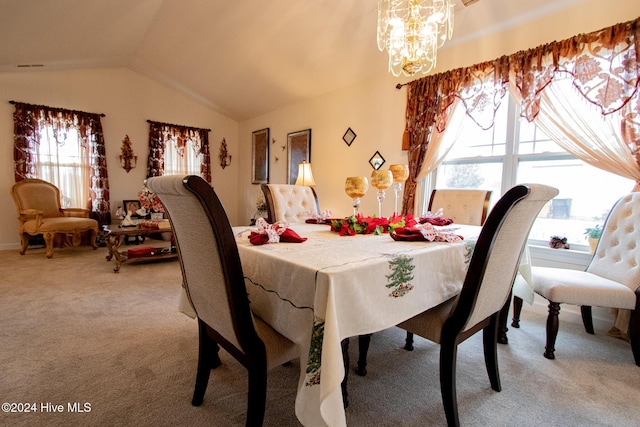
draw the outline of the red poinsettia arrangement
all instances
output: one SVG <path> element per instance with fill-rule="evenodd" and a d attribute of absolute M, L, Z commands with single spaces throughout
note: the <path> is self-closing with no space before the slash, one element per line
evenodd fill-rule
<path fill-rule="evenodd" d="M 389 218 L 379 217 L 364 216 L 359 212 L 358 215 L 349 217 L 342 219 L 335 219 L 331 220 L 331 230 L 337 232 L 342 236 L 346 235 L 351 236 L 358 234 L 373 234 L 377 235 L 390 232 L 399 227 L 410 227 L 416 225 L 417 221 L 412 214 L 402 215 L 395 215 Z"/>

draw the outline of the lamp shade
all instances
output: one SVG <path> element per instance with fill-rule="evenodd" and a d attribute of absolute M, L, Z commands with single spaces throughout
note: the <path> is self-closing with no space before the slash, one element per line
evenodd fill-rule
<path fill-rule="evenodd" d="M 298 168 L 298 173 L 295 185 L 313 186 L 317 185 L 314 180 L 310 163 L 304 161 L 298 165 L 299 169 Z"/>

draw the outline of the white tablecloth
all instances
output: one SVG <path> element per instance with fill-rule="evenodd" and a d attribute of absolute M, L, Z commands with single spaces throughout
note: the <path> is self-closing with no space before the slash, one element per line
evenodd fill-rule
<path fill-rule="evenodd" d="M 305 426 L 346 426 L 340 385 L 344 375 L 341 341 L 346 338 L 386 329 L 444 301 L 457 293 L 461 287 L 480 227 L 463 226 L 455 232 L 466 237 L 462 243 L 396 242 L 387 234 L 377 236 L 373 235 L 339 236 L 326 225 L 292 224 L 291 228 L 308 240 L 302 243 L 280 243 L 255 246 L 248 241 L 247 233 L 237 239 L 252 310 L 282 334 L 300 346 L 301 373 L 296 401 L 296 415 Z M 234 233 L 242 232 L 247 227 L 235 227 Z"/>

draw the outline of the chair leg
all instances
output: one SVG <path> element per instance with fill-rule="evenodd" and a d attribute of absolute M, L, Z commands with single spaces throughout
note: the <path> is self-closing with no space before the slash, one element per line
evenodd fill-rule
<path fill-rule="evenodd" d="M 499 316 L 497 312 L 492 317 L 489 325 L 483 329 L 483 343 L 485 363 L 492 389 L 500 393 L 501 389 L 497 356 L 497 345 L 499 333 L 498 322 Z"/>
<path fill-rule="evenodd" d="M 459 421 L 457 405 L 456 386 L 456 370 L 457 344 L 452 340 L 447 340 L 447 342 L 442 342 L 440 352 L 440 382 L 442 399 L 448 426 L 459 426 Z"/>
<path fill-rule="evenodd" d="M 544 354 L 544 357 L 548 359 L 555 359 L 555 354 L 554 356 L 555 348 L 555 343 L 559 327 L 559 321 L 558 317 L 560 310 L 560 304 L 555 302 L 549 301 L 548 310 L 547 324 L 546 325 L 547 341 Z"/>
<path fill-rule="evenodd" d="M 629 331 L 630 341 L 635 362 L 637 366 L 640 366 L 640 340 L 638 336 L 638 332 L 640 331 L 640 316 L 637 315 L 638 309 L 636 309 L 631 311 L 629 326 Z M 637 298 L 640 290 L 636 290 Z"/>
<path fill-rule="evenodd" d="M 508 330 L 507 326 L 508 316 L 509 311 L 511 302 L 511 291 L 503 307 L 499 312 L 498 329 L 497 342 L 501 344 L 508 344 L 508 339 L 507 334 Z"/>
<path fill-rule="evenodd" d="M 97 230 L 95 230 L 91 229 L 90 231 L 89 229 L 90 237 L 90 243 L 93 249 L 96 250 L 97 250 L 98 246 L 97 241 L 98 234 Z"/>
<path fill-rule="evenodd" d="M 407 332 L 406 337 L 404 349 L 408 351 L 413 351 L 414 347 L 413 346 L 414 338 L 414 334 L 410 332 Z"/>
<path fill-rule="evenodd" d="M 359 356 L 355 373 L 360 376 L 365 376 L 367 373 L 366 367 L 367 365 L 367 359 L 368 351 L 372 334 L 367 334 L 358 336 L 359 352 Z"/>
<path fill-rule="evenodd" d="M 586 332 L 593 335 L 594 333 L 594 329 L 592 319 L 592 307 L 590 306 L 580 306 L 583 323 L 586 331 Z"/>
<path fill-rule="evenodd" d="M 519 328 L 520 326 L 520 317 L 523 304 L 523 300 L 520 298 L 514 295 L 513 300 L 513 317 L 512 321 L 511 326 L 515 328 Z"/>
<path fill-rule="evenodd" d="M 20 236 L 21 240 L 21 247 L 19 251 L 20 255 L 24 255 L 25 254 L 28 247 L 29 241 L 29 236 L 25 234 L 21 234 Z"/>
<path fill-rule="evenodd" d="M 201 406 L 208 383 L 211 369 L 218 367 L 221 363 L 218 353 L 219 349 L 217 344 L 207 333 L 205 323 L 198 319 L 199 331 L 199 349 L 196 381 L 192 403 L 193 406 Z"/>
<path fill-rule="evenodd" d="M 267 380 L 266 357 L 262 366 L 255 366 L 249 369 L 249 373 L 248 400 L 247 407 L 246 426 L 262 426 L 263 424 L 266 404 L 267 384 Z"/>
<path fill-rule="evenodd" d="M 45 242 L 46 252 L 46 257 L 48 258 L 52 258 L 54 249 L 53 247 L 54 245 L 54 241 L 55 233 L 54 233 L 46 232 L 48 233 L 44 233 L 43 237 Z"/>

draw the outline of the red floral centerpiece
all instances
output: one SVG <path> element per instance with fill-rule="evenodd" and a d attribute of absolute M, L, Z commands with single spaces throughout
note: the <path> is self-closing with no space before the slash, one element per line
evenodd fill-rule
<path fill-rule="evenodd" d="M 359 212 L 358 215 L 349 217 L 342 219 L 335 219 L 331 220 L 331 227 L 332 231 L 338 232 L 343 236 L 347 235 L 352 236 L 358 234 L 373 234 L 377 235 L 390 232 L 399 227 L 408 227 L 415 226 L 418 222 L 411 213 L 405 216 L 401 215 L 393 216 L 389 218 L 371 216 L 365 217 Z"/>
<path fill-rule="evenodd" d="M 156 194 L 143 185 L 143 186 L 139 193 L 138 192 L 138 197 L 142 207 L 151 212 L 164 212 L 164 207 Z"/>

